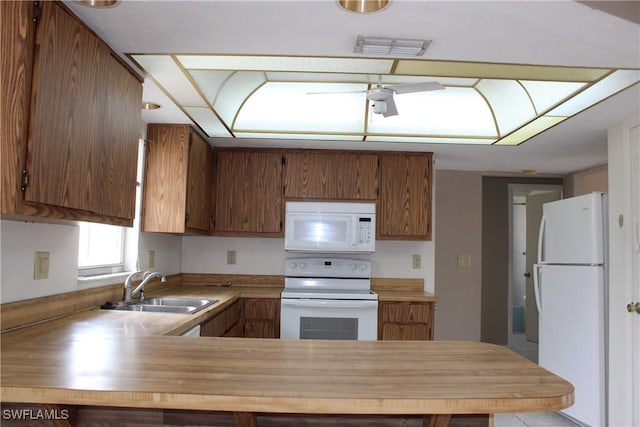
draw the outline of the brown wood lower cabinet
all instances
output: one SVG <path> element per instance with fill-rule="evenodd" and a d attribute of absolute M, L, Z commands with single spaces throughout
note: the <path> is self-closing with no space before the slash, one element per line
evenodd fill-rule
<path fill-rule="evenodd" d="M 280 298 L 242 298 L 243 308 L 244 336 L 250 338 L 280 338 Z"/>
<path fill-rule="evenodd" d="M 221 312 L 201 325 L 201 336 L 212 337 L 243 337 L 242 324 L 240 320 L 240 301 L 237 300 Z"/>
<path fill-rule="evenodd" d="M 378 338 L 381 340 L 433 340 L 434 311 L 434 306 L 433 302 L 395 302 L 379 301 L 378 328 Z"/>

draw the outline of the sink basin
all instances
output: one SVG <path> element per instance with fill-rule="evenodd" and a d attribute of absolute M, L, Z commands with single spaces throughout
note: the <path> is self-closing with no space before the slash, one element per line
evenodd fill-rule
<path fill-rule="evenodd" d="M 145 312 L 164 313 L 189 314 L 196 311 L 198 307 L 186 306 L 158 306 L 142 304 L 133 304 L 135 305 L 120 306 L 114 309 L 121 311 Z"/>
<path fill-rule="evenodd" d="M 192 307 L 203 308 L 212 304 L 213 304 L 219 300 L 203 299 L 188 298 L 168 297 L 155 297 L 151 298 L 148 298 L 141 303 L 145 305 L 162 306 L 187 306 Z"/>
<path fill-rule="evenodd" d="M 205 308 L 217 302 L 217 299 L 178 298 L 176 297 L 154 297 L 134 304 L 115 307 L 115 310 L 141 312 L 167 313 L 192 314 Z"/>

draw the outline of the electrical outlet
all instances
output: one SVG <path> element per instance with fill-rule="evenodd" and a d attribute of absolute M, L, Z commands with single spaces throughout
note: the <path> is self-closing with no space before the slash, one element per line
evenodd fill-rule
<path fill-rule="evenodd" d="M 412 268 L 415 269 L 421 269 L 421 255 L 417 254 L 413 254 L 415 255 L 412 255 Z"/>
<path fill-rule="evenodd" d="M 227 264 L 232 265 L 236 264 L 236 251 L 234 250 L 228 250 L 227 253 Z"/>
<path fill-rule="evenodd" d="M 155 250 L 149 250 L 148 253 L 148 268 L 155 268 Z"/>
<path fill-rule="evenodd" d="M 34 279 L 36 280 L 47 279 L 49 276 L 49 266 L 50 252 L 35 252 L 34 269 Z"/>
<path fill-rule="evenodd" d="M 459 255 L 457 259 L 457 261 L 458 267 L 465 268 L 470 267 L 470 256 L 468 255 Z"/>

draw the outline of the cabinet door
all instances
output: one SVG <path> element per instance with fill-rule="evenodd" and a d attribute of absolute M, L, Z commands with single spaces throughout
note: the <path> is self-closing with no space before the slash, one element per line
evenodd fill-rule
<path fill-rule="evenodd" d="M 24 192 L 26 201 L 96 213 L 120 218 L 133 218 L 136 185 L 137 149 L 140 119 L 141 83 L 112 56 L 107 46 L 70 15 L 54 2 L 41 2 L 42 12 L 36 36 L 36 54 L 30 128 L 26 169 L 29 175 L 29 184 Z"/>
<path fill-rule="evenodd" d="M 379 303 L 378 330 L 378 337 L 382 340 L 433 340 L 434 311 L 434 306 L 432 302 L 393 302 L 385 301 Z"/>
<path fill-rule="evenodd" d="M 279 338 L 280 334 L 280 300 L 271 298 L 245 298 L 243 301 L 244 336 L 250 338 Z"/>
<path fill-rule="evenodd" d="M 286 154 L 285 179 L 285 197 L 297 199 L 357 200 L 375 200 L 377 196 L 378 185 L 377 181 L 378 173 L 378 165 L 377 154 L 331 153 L 318 153 L 301 152 Z"/>
<path fill-rule="evenodd" d="M 190 134 L 188 169 L 186 206 L 186 226 L 189 230 L 206 234 L 209 232 L 211 223 L 211 206 L 213 187 L 213 163 L 212 150 L 208 143 L 201 138 L 192 128 Z"/>
<path fill-rule="evenodd" d="M 232 234 L 281 236 L 283 227 L 282 220 L 282 155 L 276 152 L 238 151 L 218 151 L 216 170 L 215 233 L 220 234 Z"/>
<path fill-rule="evenodd" d="M 431 240 L 431 153 L 384 153 L 379 156 L 380 162 L 380 185 L 381 189 L 377 212 L 378 239 Z"/>
<path fill-rule="evenodd" d="M 2 107 L 0 111 L 0 131 L 1 135 L 0 154 L 1 165 L 0 172 L 2 178 L 0 195 L 1 199 L 0 208 L 2 214 L 22 214 L 21 172 L 25 165 L 26 143 L 27 143 L 31 84 L 31 74 L 34 51 L 35 25 L 33 21 L 35 2 L 13 1 L 0 1 L 0 45 L 2 61 L 0 63 L 1 70 L 0 89 L 2 96 Z"/>
<path fill-rule="evenodd" d="M 184 232 L 185 224 L 186 188 L 189 146 L 189 125 L 166 125 L 150 124 L 147 128 L 147 133 L 143 195 L 142 224 L 142 231 L 149 232 L 157 232 L 180 233 Z"/>

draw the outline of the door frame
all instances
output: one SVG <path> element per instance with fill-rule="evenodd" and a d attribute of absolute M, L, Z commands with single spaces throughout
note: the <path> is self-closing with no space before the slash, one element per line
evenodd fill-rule
<path fill-rule="evenodd" d="M 513 209 L 514 197 L 518 195 L 526 196 L 535 193 L 560 192 L 560 197 L 563 197 L 564 190 L 563 185 L 557 184 L 545 184 L 511 183 L 508 186 L 509 213 L 508 217 L 509 221 L 509 259 L 508 263 L 509 273 L 508 296 L 509 305 L 508 310 L 507 334 L 508 338 L 508 345 L 512 345 L 511 340 L 513 322 L 512 307 L 511 303 L 514 286 L 513 277 L 513 267 L 514 263 L 513 254 L 514 230 Z"/>

